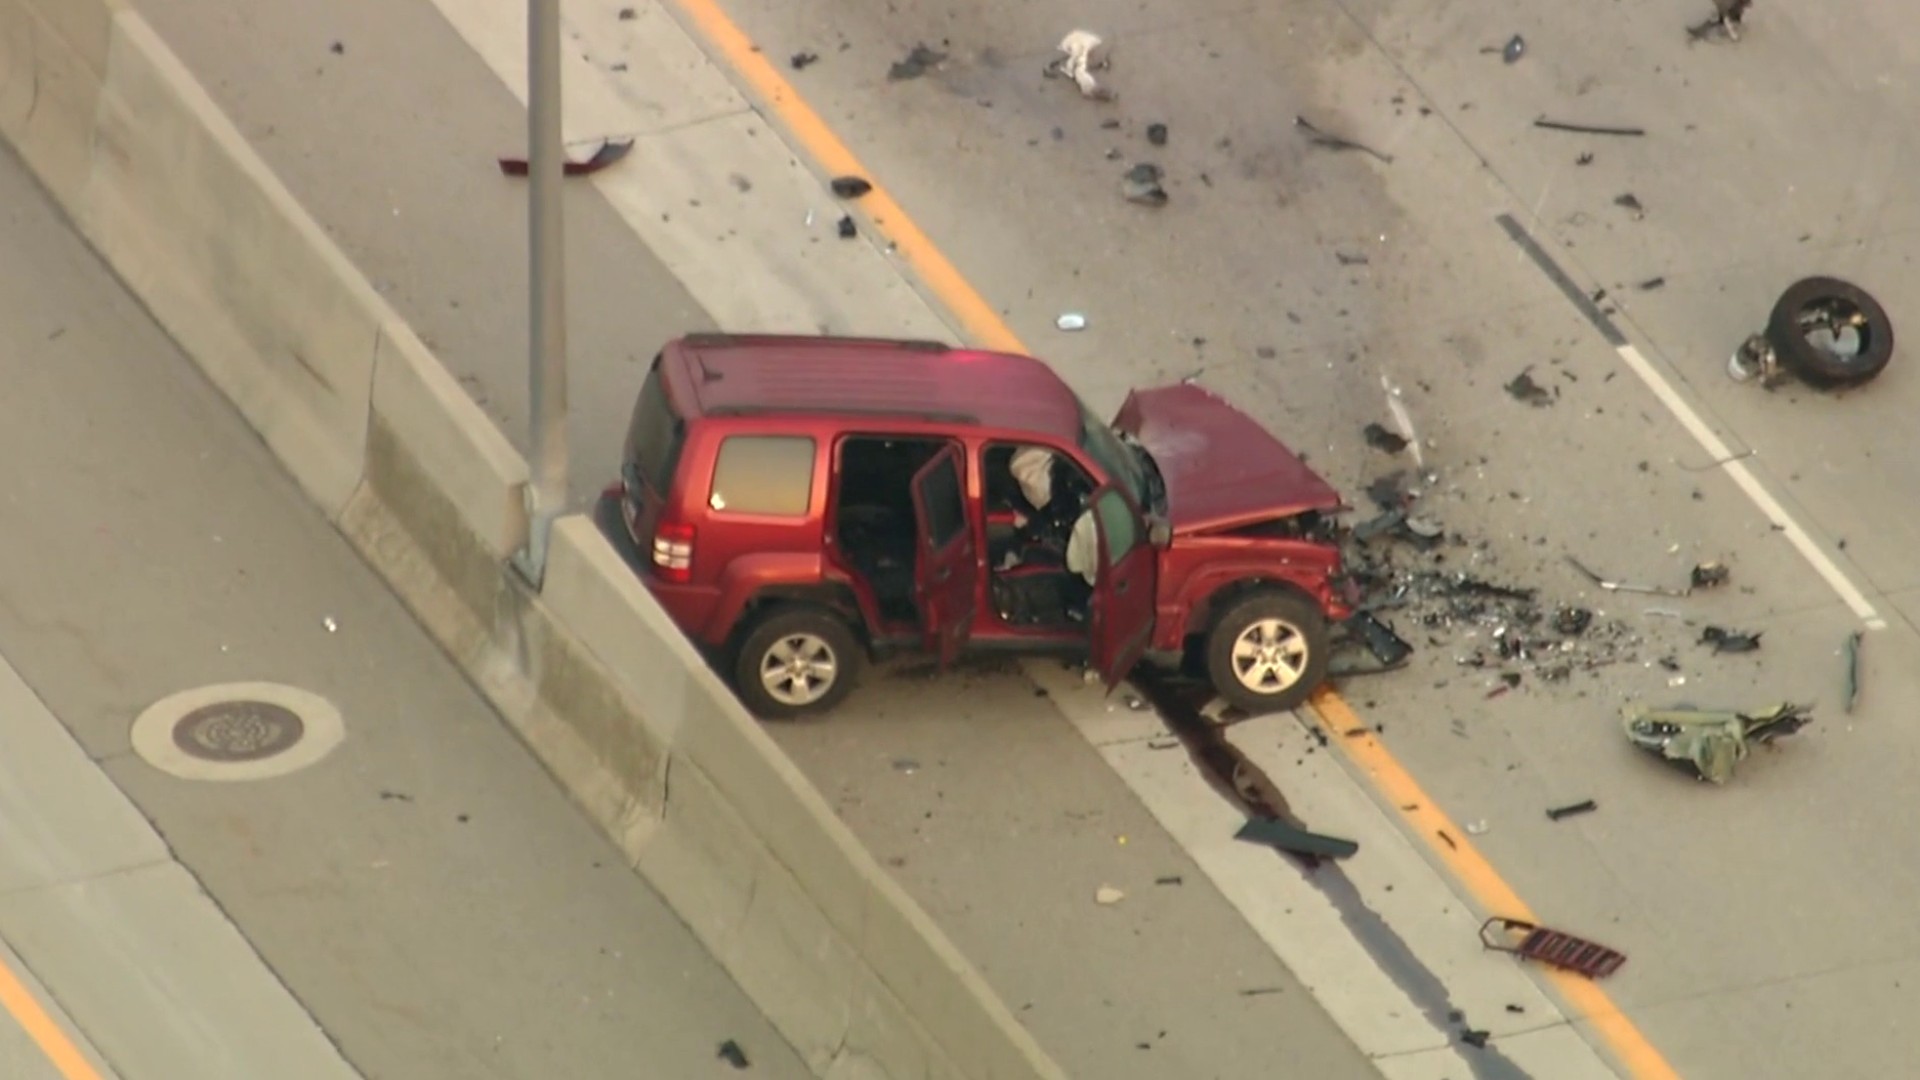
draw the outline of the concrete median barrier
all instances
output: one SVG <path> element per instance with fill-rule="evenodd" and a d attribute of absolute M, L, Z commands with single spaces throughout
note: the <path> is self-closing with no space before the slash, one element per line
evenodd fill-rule
<path fill-rule="evenodd" d="M 712 674 L 586 516 L 557 523 L 543 594 L 533 594 L 505 564 L 526 537 L 526 462 L 283 187 L 140 16 L 120 0 L 0 0 L 0 130 L 89 241 L 256 430 L 288 470 L 470 676 L 557 778 L 674 908 L 821 1077 L 1021 1078 L 1063 1075 L 929 918 L 898 888 Z"/>

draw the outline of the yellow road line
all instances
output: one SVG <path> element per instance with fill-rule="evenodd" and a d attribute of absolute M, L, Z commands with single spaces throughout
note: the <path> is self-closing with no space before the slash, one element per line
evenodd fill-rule
<path fill-rule="evenodd" d="M 0 961 L 0 1004 L 29 1036 L 65 1080 L 103 1080 L 100 1074 L 59 1023 L 50 1015 L 20 978 L 4 961 Z"/>
<path fill-rule="evenodd" d="M 950 311 L 972 342 L 981 347 L 1023 353 L 1029 351 L 998 314 L 897 204 L 879 179 L 866 173 L 850 150 L 714 0 L 672 0 L 675 5 L 802 148 L 828 173 L 861 175 L 874 186 L 862 200 L 879 230 L 932 294 Z M 1443 864 L 1485 910 L 1509 917 L 1537 921 L 1526 905 L 1378 739 L 1370 737 L 1334 739 L 1379 792 L 1438 853 Z M 1678 1073 L 1597 984 L 1570 973 L 1545 968 L 1548 979 L 1579 1020 L 1588 1023 L 1634 1080 L 1678 1080 Z M 1317 695 L 1313 705 L 1319 720 L 1334 736 L 1362 725 L 1350 706 L 1330 688 Z M 1437 835 L 1443 829 L 1458 847 L 1448 847 Z"/>

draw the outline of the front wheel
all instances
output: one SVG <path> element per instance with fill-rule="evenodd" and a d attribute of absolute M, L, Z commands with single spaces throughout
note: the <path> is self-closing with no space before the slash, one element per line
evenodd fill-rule
<path fill-rule="evenodd" d="M 1206 643 L 1207 668 L 1214 687 L 1229 703 L 1253 715 L 1290 710 L 1302 705 L 1324 680 L 1328 666 L 1329 634 L 1325 618 L 1319 607 L 1303 595 L 1279 590 L 1255 592 L 1231 604 L 1217 619 Z"/>
<path fill-rule="evenodd" d="M 732 664 L 734 687 L 743 704 L 754 716 L 768 720 L 785 720 L 831 709 L 852 691 L 863 657 L 861 645 L 849 625 L 832 611 L 807 605 L 783 605 L 772 608 L 756 620 L 740 642 Z"/>

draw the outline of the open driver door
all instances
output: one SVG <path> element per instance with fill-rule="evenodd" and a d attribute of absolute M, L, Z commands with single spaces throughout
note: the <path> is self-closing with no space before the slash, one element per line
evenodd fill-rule
<path fill-rule="evenodd" d="M 980 576 L 978 555 L 963 480 L 963 460 L 958 445 L 950 443 L 918 471 L 910 483 L 916 521 L 915 596 L 926 648 L 943 668 L 953 663 L 968 640 L 978 604 Z"/>
<path fill-rule="evenodd" d="M 1110 690 L 1118 686 L 1142 659 L 1150 643 L 1155 620 L 1158 552 L 1148 540 L 1146 527 L 1120 491 L 1107 485 L 1095 493 L 1089 501 L 1097 537 L 1097 571 L 1089 606 L 1089 664 Z"/>

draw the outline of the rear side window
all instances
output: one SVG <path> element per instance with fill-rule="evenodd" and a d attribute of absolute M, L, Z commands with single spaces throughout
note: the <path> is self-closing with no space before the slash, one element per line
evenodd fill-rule
<path fill-rule="evenodd" d="M 928 538 L 935 549 L 944 547 L 966 529 L 965 507 L 962 496 L 957 456 L 948 455 L 937 462 L 925 478 L 923 487 Z"/>
<path fill-rule="evenodd" d="M 1109 489 L 1099 498 L 1095 507 L 1106 543 L 1109 563 L 1117 563 L 1137 545 L 1139 534 L 1138 524 L 1132 509 L 1118 491 Z"/>
<path fill-rule="evenodd" d="M 815 439 L 799 436 L 737 435 L 725 438 L 719 447 L 708 504 L 712 510 L 742 514 L 802 517 L 807 514 L 810 502 L 816 454 Z"/>
<path fill-rule="evenodd" d="M 664 494 L 669 490 L 680 453 L 685 426 L 669 401 L 660 368 L 660 361 L 657 356 L 642 388 L 631 418 L 626 444 L 625 464 L 630 475 L 626 479 L 636 481 L 657 494 Z"/>

